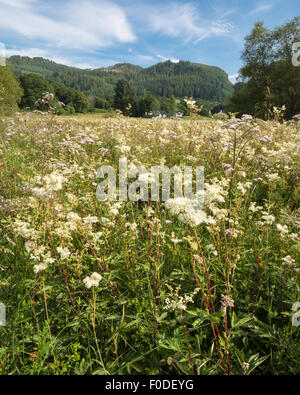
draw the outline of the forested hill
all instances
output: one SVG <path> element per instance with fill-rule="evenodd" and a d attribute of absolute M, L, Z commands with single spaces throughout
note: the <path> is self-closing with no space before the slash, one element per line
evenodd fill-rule
<path fill-rule="evenodd" d="M 88 95 L 111 95 L 118 80 L 125 77 L 134 87 L 139 96 L 145 88 L 151 95 L 169 97 L 173 95 L 178 98 L 182 98 L 186 96 L 215 102 L 224 103 L 233 95 L 233 86 L 228 79 L 228 75 L 218 67 L 208 66 L 192 62 L 182 61 L 175 63 L 168 61 L 146 68 L 144 68 L 127 63 L 118 64 L 105 68 L 83 70 L 78 68 L 61 65 L 49 60 L 39 57 L 33 58 L 17 56 L 11 56 L 9 61 L 16 76 L 26 73 L 37 73 L 49 80 L 63 83 L 67 86 L 81 91 Z"/>

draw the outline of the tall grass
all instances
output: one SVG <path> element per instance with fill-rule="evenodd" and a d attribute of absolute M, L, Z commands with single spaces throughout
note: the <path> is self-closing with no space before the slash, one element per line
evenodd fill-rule
<path fill-rule="evenodd" d="M 2 121 L 0 129 L 0 302 L 6 303 L 7 327 L 0 327 L 0 368 L 3 374 L 244 374 L 300 374 L 300 328 L 292 325 L 292 304 L 300 300 L 299 263 L 300 194 L 299 167 L 299 122 L 281 123 L 247 119 L 242 120 L 170 120 L 118 118 L 100 118 L 96 116 L 60 117 L 28 113 Z M 164 163 L 168 166 L 205 166 L 206 200 L 202 221 L 176 214 L 176 201 L 166 205 L 162 202 L 100 202 L 96 196 L 98 166 L 108 164 L 118 169 L 119 158 L 125 156 L 130 164 L 142 164 L 148 168 Z"/>

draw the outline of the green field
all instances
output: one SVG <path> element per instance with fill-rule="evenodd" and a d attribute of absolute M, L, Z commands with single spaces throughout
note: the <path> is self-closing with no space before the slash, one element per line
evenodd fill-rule
<path fill-rule="evenodd" d="M 0 326 L 0 373 L 5 374 L 141 374 L 275 375 L 300 373 L 300 330 L 293 304 L 300 301 L 300 179 L 300 121 L 284 122 L 253 120 L 200 120 L 195 117 L 187 120 L 140 119 L 123 117 L 108 118 L 97 115 L 66 117 L 24 113 L 1 120 L 0 128 L 0 301 L 6 305 L 6 326 Z M 186 210 L 186 201 L 149 202 L 100 202 L 96 196 L 96 170 L 103 165 L 111 165 L 117 170 L 121 157 L 127 157 L 128 165 L 143 165 L 148 168 L 162 164 L 169 166 L 205 166 L 205 205 L 199 216 L 190 216 Z"/>

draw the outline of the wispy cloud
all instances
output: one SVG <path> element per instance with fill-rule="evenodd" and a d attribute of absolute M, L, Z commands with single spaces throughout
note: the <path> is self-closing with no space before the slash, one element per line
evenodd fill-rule
<path fill-rule="evenodd" d="M 148 14 L 148 22 L 151 29 L 155 32 L 159 32 L 169 37 L 182 38 L 186 41 L 191 41 L 198 42 L 208 37 L 215 36 L 221 36 L 226 35 L 231 31 L 232 27 L 230 24 L 218 21 L 209 21 L 202 19 L 196 7 L 192 3 L 180 4 L 173 3 L 166 6 L 155 8 L 153 7 Z"/>
<path fill-rule="evenodd" d="M 8 57 L 15 55 L 31 57 L 45 57 L 47 56 L 47 52 L 44 50 L 37 48 L 29 48 L 27 49 L 5 49 L 5 56 Z"/>
<path fill-rule="evenodd" d="M 1 52 L 1 42 L 0 44 L 0 53 L 4 56 L 8 58 L 15 55 L 31 57 L 31 58 L 38 57 L 42 57 L 46 59 L 51 60 L 58 64 L 84 69 L 94 69 L 100 67 L 105 67 L 110 65 L 115 62 L 113 59 L 108 60 L 102 60 L 93 64 L 85 62 L 82 62 L 78 57 L 71 58 L 59 56 L 48 51 L 41 49 L 37 48 L 19 49 L 6 49 L 4 48 Z"/>
<path fill-rule="evenodd" d="M 27 39 L 44 41 L 49 45 L 54 45 L 62 48 L 75 49 L 97 49 L 110 46 L 115 43 L 120 43 L 133 42 L 136 38 L 130 25 L 123 9 L 119 6 L 111 2 L 103 1 L 100 3 L 93 0 L 78 0 L 59 3 L 56 8 L 52 8 L 51 16 L 47 16 L 43 15 L 43 9 L 33 0 L 27 0 L 23 1 L 17 0 L 0 0 L 1 28 L 11 30 Z"/>
<path fill-rule="evenodd" d="M 275 6 L 275 2 L 271 3 L 261 2 L 259 2 L 257 6 L 255 8 L 250 11 L 249 15 L 252 15 L 262 13 L 270 10 Z"/>
<path fill-rule="evenodd" d="M 144 55 L 140 54 L 135 56 L 136 59 L 141 61 L 144 62 L 154 61 L 156 59 L 153 56 L 149 55 Z"/>

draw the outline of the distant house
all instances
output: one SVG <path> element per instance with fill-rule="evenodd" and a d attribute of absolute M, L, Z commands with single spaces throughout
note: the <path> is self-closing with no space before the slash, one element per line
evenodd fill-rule
<path fill-rule="evenodd" d="M 183 117 L 183 113 L 179 112 L 178 112 L 173 115 L 170 114 L 165 111 L 160 110 L 153 113 L 151 112 L 145 114 L 154 118 L 165 118 L 172 117 L 172 116 L 176 118 L 177 119 L 181 119 Z"/>
<path fill-rule="evenodd" d="M 184 114 L 180 112 L 176 112 L 174 115 L 175 118 L 178 119 L 182 119 L 183 115 Z"/>
<path fill-rule="evenodd" d="M 166 118 L 168 116 L 167 112 L 160 110 L 155 112 L 153 117 L 156 118 Z"/>

